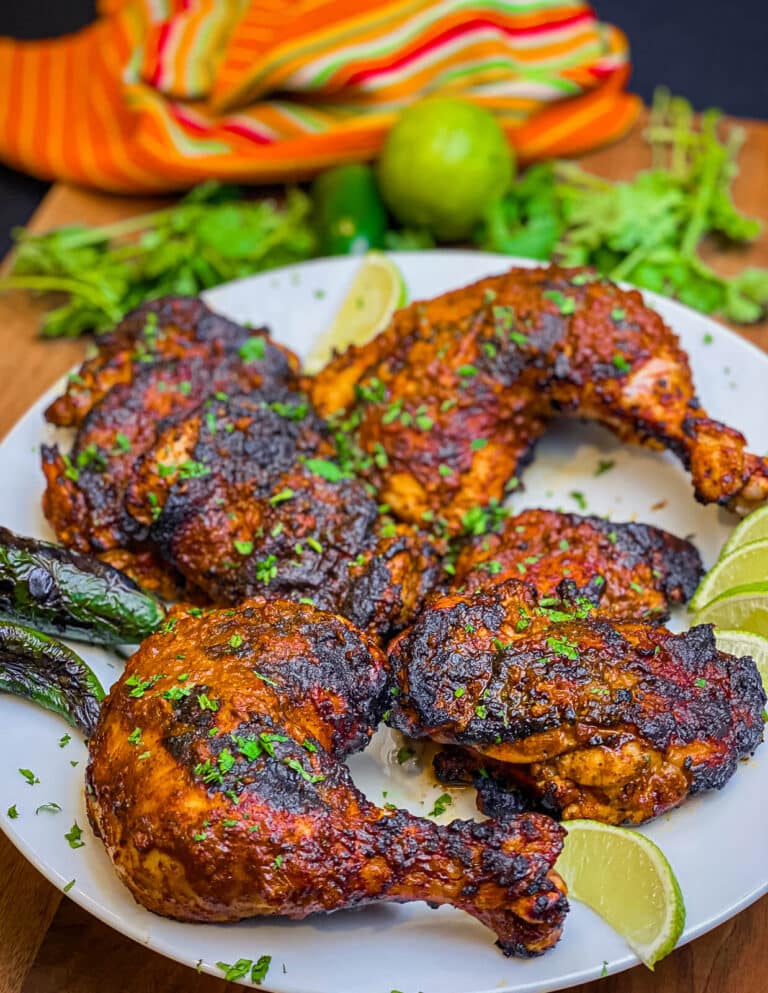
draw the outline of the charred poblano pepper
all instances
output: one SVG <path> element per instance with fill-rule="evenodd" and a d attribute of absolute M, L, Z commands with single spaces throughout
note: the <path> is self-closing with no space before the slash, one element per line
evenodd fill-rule
<path fill-rule="evenodd" d="M 104 692 L 96 676 L 79 656 L 65 645 L 46 635 L 24 626 L 0 621 L 0 690 L 22 696 L 63 717 L 73 726 L 83 731 L 89 737 L 94 730 Z"/>
<path fill-rule="evenodd" d="M 0 528 L 0 616 L 55 634 L 82 641 L 103 644 L 136 643 L 153 633 L 165 620 L 164 606 L 154 597 L 143 591 L 130 579 L 118 570 L 90 556 L 77 553 L 43 541 L 19 536 L 4 528 Z"/>

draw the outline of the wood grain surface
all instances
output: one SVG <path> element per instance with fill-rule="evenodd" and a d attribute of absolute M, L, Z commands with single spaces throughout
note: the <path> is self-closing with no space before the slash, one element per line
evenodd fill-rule
<path fill-rule="evenodd" d="M 219 993 L 229 985 L 163 958 L 143 948 L 104 925 L 58 893 L 16 851 L 4 835 L 0 836 L 0 993 Z M 573 989 L 572 993 L 766 993 L 768 986 L 768 896 L 727 923 L 671 955 L 651 973 L 643 967 Z M 34 336 L 42 307 L 22 293 L 0 296 L 0 383 L 0 437 L 4 435 L 33 401 L 81 357 L 85 344 L 80 341 L 41 341 Z M 68 222 L 104 223 L 153 208 L 157 201 L 110 197 L 58 185 L 50 193 L 29 225 L 38 232 Z M 768 222 L 768 123 L 742 121 L 748 136 L 740 157 L 741 173 L 736 182 L 736 202 L 744 209 Z M 639 125 L 624 141 L 584 158 L 584 166 L 610 178 L 627 178 L 650 163 Z M 765 233 L 751 248 L 716 253 L 716 267 L 727 274 L 747 265 L 768 266 L 768 237 Z M 768 322 L 737 331 L 768 351 Z M 765 835 L 766 825 L 754 825 L 755 831 Z"/>

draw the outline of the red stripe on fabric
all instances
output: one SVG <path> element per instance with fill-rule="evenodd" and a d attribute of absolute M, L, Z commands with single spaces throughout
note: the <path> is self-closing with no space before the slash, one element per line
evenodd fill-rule
<path fill-rule="evenodd" d="M 150 80 L 150 86 L 159 87 L 162 78 L 163 68 L 163 53 L 168 44 L 169 37 L 171 32 L 171 23 L 167 21 L 162 24 L 159 30 L 155 67 Z"/>
<path fill-rule="evenodd" d="M 183 105 L 175 103 L 169 103 L 168 105 L 173 117 L 187 129 L 201 135 L 205 135 L 210 138 L 212 129 L 211 124 L 203 124 L 189 116 L 185 111 Z"/>
<path fill-rule="evenodd" d="M 441 34 L 406 53 L 398 58 L 394 58 L 383 66 L 359 71 L 348 77 L 347 84 L 360 83 L 385 71 L 390 71 L 405 65 L 426 53 L 456 38 L 481 28 L 491 28 L 504 35 L 518 37 L 535 35 L 584 22 L 594 22 L 594 14 L 588 11 L 544 24 L 526 28 L 520 28 L 502 25 L 487 18 L 477 18 L 452 27 Z"/>
<path fill-rule="evenodd" d="M 265 135 L 243 124 L 234 122 L 220 124 L 219 130 L 239 136 L 255 142 L 262 145 L 270 145 L 275 143 L 275 139 Z"/>

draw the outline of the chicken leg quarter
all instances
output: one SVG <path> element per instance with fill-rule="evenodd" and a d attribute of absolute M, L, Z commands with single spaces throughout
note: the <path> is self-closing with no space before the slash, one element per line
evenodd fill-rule
<path fill-rule="evenodd" d="M 460 532 L 464 515 L 474 506 L 500 499 L 532 458 L 536 442 L 556 414 L 598 421 L 624 441 L 673 452 L 690 472 L 697 499 L 745 513 L 768 498 L 768 460 L 746 452 L 746 441 L 738 431 L 710 419 L 696 398 L 688 360 L 676 336 L 637 291 L 626 291 L 588 271 L 551 266 L 515 270 L 397 311 L 389 327 L 369 343 L 338 355 L 307 385 L 316 407 L 325 417 L 345 408 L 349 421 L 356 422 L 359 446 L 375 459 L 370 474 L 383 499 L 402 520 L 420 521 L 425 514 L 444 519 L 451 532 Z"/>
<path fill-rule="evenodd" d="M 94 831 L 102 838 L 119 875 L 138 901 L 156 913 L 187 921 L 232 921 L 257 915 L 284 915 L 292 918 L 380 901 L 424 901 L 457 906 L 493 929 L 505 954 L 540 954 L 558 940 L 567 908 L 564 885 L 553 869 L 565 832 L 545 814 L 526 814 L 505 823 L 458 821 L 444 827 L 401 810 L 384 810 L 368 802 L 355 787 L 342 758 L 367 743 L 389 698 L 387 666 L 383 654 L 346 620 L 302 603 L 256 598 L 235 609 L 172 618 L 168 631 L 147 638 L 106 700 L 89 751 L 87 806 Z"/>

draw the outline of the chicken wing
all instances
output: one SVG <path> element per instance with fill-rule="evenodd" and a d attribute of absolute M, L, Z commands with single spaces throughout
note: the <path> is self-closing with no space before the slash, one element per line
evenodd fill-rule
<path fill-rule="evenodd" d="M 534 795 L 544 808 L 567 819 L 586 817 L 613 823 L 639 823 L 665 812 L 698 791 L 723 787 L 735 770 L 738 760 L 749 756 L 763 739 L 762 712 L 767 698 L 752 658 L 734 658 L 717 651 L 711 626 L 700 626 L 678 636 L 654 624 L 573 618 L 541 606 L 532 587 L 513 579 L 487 590 L 433 599 L 412 627 L 390 645 L 390 661 L 400 689 L 390 716 L 392 725 L 409 735 L 457 745 L 504 765 L 505 776 Z"/>
<path fill-rule="evenodd" d="M 425 513 L 445 520 L 452 533 L 460 532 L 464 516 L 475 506 L 502 499 L 507 487 L 514 486 L 552 416 L 559 413 L 600 422 L 625 441 L 673 452 L 691 472 L 696 498 L 744 513 L 768 498 L 768 460 L 748 453 L 741 433 L 710 419 L 696 398 L 687 357 L 659 314 L 645 305 L 639 291 L 626 291 L 588 271 L 550 266 L 512 270 L 426 302 L 416 302 L 396 313 L 389 327 L 370 343 L 335 357 L 307 386 L 319 411 L 327 417 L 342 409 L 355 420 L 360 448 L 371 456 L 378 454 L 369 472 L 382 497 L 402 520 L 419 521 Z"/>
<path fill-rule="evenodd" d="M 235 603 L 262 592 L 304 600 L 341 614 L 380 638 L 406 625 L 438 578 L 440 557 L 427 536 L 406 525 L 380 518 L 377 505 L 362 484 L 339 466 L 332 434 L 310 408 L 304 396 L 287 390 L 215 397 L 185 417 L 168 424 L 138 464 L 126 495 L 126 508 L 164 558 L 217 603 Z"/>
<path fill-rule="evenodd" d="M 567 908 L 563 883 L 552 869 L 565 832 L 544 814 L 527 814 L 506 823 L 458 821 L 443 827 L 403 811 L 375 808 L 356 788 L 342 759 L 368 742 L 389 695 L 385 657 L 370 642 L 343 619 L 291 601 L 254 599 L 236 609 L 176 618 L 166 632 L 146 639 L 105 701 L 90 747 L 86 801 L 90 820 L 122 880 L 141 904 L 157 913 L 187 921 L 233 921 L 258 915 L 282 915 L 293 918 L 375 902 L 420 900 L 459 907 L 495 931 L 505 954 L 536 955 L 557 942 Z"/>
<path fill-rule="evenodd" d="M 688 602 L 704 573 L 700 556 L 692 544 L 660 529 L 644 524 L 610 522 L 604 519 L 535 508 L 496 522 L 495 526 L 484 516 L 476 534 L 461 541 L 453 568 L 453 589 L 470 592 L 483 586 L 495 585 L 511 578 L 522 579 L 536 588 L 540 596 L 575 603 L 583 598 L 594 607 L 591 615 L 630 619 L 653 618 L 660 621 L 668 617 L 670 605 Z"/>
<path fill-rule="evenodd" d="M 234 323 L 210 310 L 199 297 L 167 296 L 144 304 L 127 314 L 113 332 L 100 338 L 97 349 L 69 379 L 65 393 L 54 401 L 45 412 L 46 419 L 57 426 L 78 426 L 93 407 L 113 386 L 130 382 L 137 371 L 153 363 L 182 358 L 206 358 L 236 353 L 243 348 L 256 360 L 264 381 L 292 383 L 299 366 L 298 359 L 287 349 L 271 341 L 266 329 L 250 329 Z"/>

